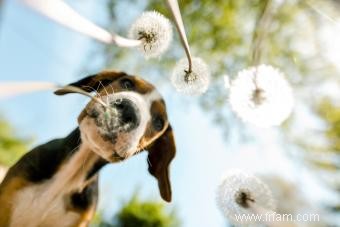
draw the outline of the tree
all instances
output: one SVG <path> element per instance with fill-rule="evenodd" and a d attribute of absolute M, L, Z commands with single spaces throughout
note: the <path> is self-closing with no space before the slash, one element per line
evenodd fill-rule
<path fill-rule="evenodd" d="M 314 8 L 330 8 L 334 2 L 319 0 L 312 1 L 298 0 L 275 1 L 252 0 L 219 0 L 213 1 L 205 0 L 179 1 L 193 55 L 201 57 L 206 60 L 212 72 L 212 82 L 209 91 L 198 98 L 201 107 L 205 110 L 212 113 L 213 119 L 227 135 L 230 131 L 230 126 L 233 125 L 233 131 L 244 128 L 235 118 L 227 104 L 228 92 L 224 86 L 222 76 L 227 74 L 231 78 L 235 77 L 238 71 L 255 64 L 253 56 L 255 52 L 260 52 L 259 63 L 271 64 L 279 68 L 284 72 L 294 88 L 301 90 L 309 86 L 313 86 L 328 78 L 333 78 L 337 70 L 325 58 L 320 43 L 322 42 L 316 34 L 323 20 Z M 141 56 L 136 55 L 136 51 L 117 48 L 113 45 L 99 46 L 95 51 L 103 60 L 102 64 L 94 64 L 96 68 L 89 71 L 96 71 L 105 68 L 112 68 L 129 71 L 163 82 L 170 84 L 169 79 L 173 67 L 178 59 L 185 56 L 180 44 L 177 40 L 161 59 L 141 61 Z M 142 14 L 142 10 L 158 10 L 170 19 L 170 14 L 164 1 L 146 1 L 142 4 L 137 4 L 133 1 L 118 2 L 113 0 L 107 0 L 106 11 L 108 15 L 108 20 L 107 28 L 121 34 L 127 34 L 129 15 L 124 15 L 124 19 L 121 18 L 121 8 L 125 8 L 139 10 Z M 269 1 L 271 5 L 269 12 L 269 23 L 261 24 L 261 19 L 266 12 L 266 6 Z M 300 48 L 302 43 L 313 51 L 309 52 Z M 308 104 L 315 100 L 305 99 Z M 243 129 L 236 132 L 242 134 Z M 91 53 L 91 62 L 93 59 L 93 53 Z M 256 44 L 259 39 L 261 45 Z M 176 33 L 174 38 L 178 39 Z"/>
<path fill-rule="evenodd" d="M 254 64 L 254 55 L 256 51 L 260 52 L 259 63 L 271 64 L 283 71 L 294 90 L 296 105 L 318 118 L 326 125 L 326 129 L 321 131 L 324 141 L 316 147 L 314 143 L 315 139 L 310 134 L 320 137 L 320 131 L 314 129 L 304 125 L 305 130 L 301 131 L 301 119 L 295 113 L 281 128 L 283 139 L 289 142 L 286 146 L 288 152 L 293 146 L 304 154 L 305 161 L 315 170 L 320 170 L 329 174 L 338 174 L 339 166 L 339 110 L 338 106 L 322 100 L 327 96 L 327 89 L 316 89 L 328 83 L 340 87 L 339 68 L 336 63 L 331 61 L 325 50 L 324 41 L 320 29 L 332 25 L 332 18 L 339 17 L 339 0 L 297 0 L 271 1 L 268 23 L 260 23 L 266 12 L 266 6 L 270 0 L 184 0 L 179 2 L 189 41 L 193 55 L 199 56 L 206 60 L 211 69 L 213 77 L 209 92 L 197 98 L 203 110 L 208 111 L 215 121 L 226 134 L 226 138 L 230 138 L 230 133 L 239 134 L 238 138 L 246 138 L 242 135 L 248 136 L 243 124 L 239 124 L 231 112 L 227 102 L 228 92 L 222 80 L 222 76 L 227 74 L 231 78 L 235 77 L 238 71 Z M 172 47 L 161 59 L 144 61 L 133 51 L 122 50 L 114 46 L 102 46 L 96 50 L 99 55 L 103 57 L 103 63 L 100 67 L 116 68 L 142 75 L 147 78 L 152 77 L 170 84 L 169 79 L 173 66 L 178 59 L 185 56 L 182 48 L 178 41 L 173 43 Z M 130 0 L 123 3 L 113 0 L 107 0 L 108 28 L 122 34 L 126 34 L 129 19 L 127 13 L 122 20 L 120 9 L 133 9 L 141 13 L 145 10 L 158 10 L 170 19 L 170 14 L 164 1 L 151 0 L 138 4 Z M 335 189 L 340 188 L 340 181 L 338 186 L 332 185 Z M 334 177 L 329 180 L 334 183 Z M 261 45 L 256 45 L 259 40 Z M 322 174 L 322 178 L 327 174 Z"/>
<path fill-rule="evenodd" d="M 322 100 L 322 101 L 318 106 L 318 112 L 320 117 L 324 120 L 326 124 L 326 128 L 324 131 L 325 136 L 327 137 L 329 141 L 329 145 L 327 147 L 330 152 L 339 153 L 340 153 L 340 105 L 337 105 L 333 103 L 331 99 L 327 98 L 326 98 Z"/>
<path fill-rule="evenodd" d="M 179 222 L 174 212 L 173 211 L 169 212 L 165 210 L 165 207 L 163 203 L 151 201 L 141 201 L 135 194 L 128 202 L 124 204 L 120 210 L 115 216 L 112 223 L 107 223 L 102 221 L 100 215 L 97 216 L 94 221 L 94 226 L 103 227 L 158 227 L 172 227 L 179 226 Z"/>
<path fill-rule="evenodd" d="M 16 132 L 10 124 L 10 123 L 3 119 L 0 119 L 0 165 L 7 166 L 9 166 L 13 164 L 26 152 L 27 152 L 27 148 L 29 141 L 27 140 L 22 139 L 15 136 Z"/>

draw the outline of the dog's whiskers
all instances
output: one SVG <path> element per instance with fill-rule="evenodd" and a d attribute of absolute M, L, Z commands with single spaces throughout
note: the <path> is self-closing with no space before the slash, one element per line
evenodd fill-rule
<path fill-rule="evenodd" d="M 145 150 L 143 148 L 138 146 L 136 151 L 135 154 L 138 154 L 142 152 L 143 151 Z"/>
<path fill-rule="evenodd" d="M 94 94 L 97 96 L 99 96 L 99 98 L 102 98 L 101 95 L 97 90 L 98 89 L 96 89 L 91 86 L 85 85 L 81 87 L 92 89 L 91 90 L 96 93 Z"/>
<path fill-rule="evenodd" d="M 99 85 L 101 85 L 102 86 L 104 91 L 105 91 L 106 95 L 106 103 L 108 104 L 109 103 L 109 99 L 107 98 L 109 98 L 109 94 L 105 87 L 101 81 L 99 81 Z"/>
<path fill-rule="evenodd" d="M 111 83 L 109 85 L 112 90 L 112 93 L 114 93 L 114 89 Z"/>
<path fill-rule="evenodd" d="M 151 161 L 150 160 L 148 155 L 147 160 L 148 164 L 152 167 Z"/>
<path fill-rule="evenodd" d="M 123 155 L 124 157 L 124 159 L 126 159 L 130 157 L 131 156 L 133 156 L 128 152 L 127 152 Z"/>
<path fill-rule="evenodd" d="M 67 86 L 61 88 L 61 89 L 70 91 L 80 94 L 84 95 L 91 98 L 92 99 L 97 102 L 104 106 L 106 108 L 108 108 L 108 105 L 100 99 L 97 97 L 91 95 L 91 93 L 89 93 L 79 88 L 74 86 L 69 85 Z"/>

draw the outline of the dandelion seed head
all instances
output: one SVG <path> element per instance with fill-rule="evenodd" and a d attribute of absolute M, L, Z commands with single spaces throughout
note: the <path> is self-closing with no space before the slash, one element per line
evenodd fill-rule
<path fill-rule="evenodd" d="M 252 99 L 253 103 L 257 106 L 259 106 L 263 104 L 266 100 L 265 92 L 264 90 L 260 88 L 256 88 L 253 92 Z"/>
<path fill-rule="evenodd" d="M 137 39 L 143 41 L 139 48 L 146 58 L 153 58 L 158 57 L 164 53 L 168 48 L 172 40 L 172 29 L 170 21 L 165 17 L 161 14 L 155 11 L 150 11 L 142 13 L 144 14 L 136 20 L 131 27 L 129 33 L 129 37 L 132 39 Z"/>
<path fill-rule="evenodd" d="M 238 170 L 234 170 L 227 173 L 224 177 L 221 184 L 218 186 L 217 193 L 217 202 L 218 206 L 222 212 L 232 223 L 237 224 L 247 224 L 250 220 L 237 220 L 235 215 L 250 214 L 255 213 L 251 208 L 252 203 L 267 210 L 275 210 L 275 203 L 271 192 L 269 188 L 261 181 L 256 177 Z"/>
<path fill-rule="evenodd" d="M 244 208 L 248 208 L 249 206 L 249 202 L 253 202 L 254 200 L 250 197 L 251 193 L 245 189 L 238 191 L 235 193 L 235 202 L 239 205 Z"/>
<path fill-rule="evenodd" d="M 240 71 L 235 79 L 231 83 L 229 100 L 232 110 L 243 120 L 260 127 L 267 127 L 279 125 L 289 117 L 292 111 L 294 104 L 294 100 L 292 90 L 290 86 L 284 77 L 284 75 L 277 69 L 268 65 L 260 65 L 260 66 L 247 69 Z"/>
<path fill-rule="evenodd" d="M 208 89 L 210 82 L 210 72 L 208 67 L 206 63 L 202 59 L 198 58 L 192 58 L 192 70 L 190 73 L 188 70 L 188 61 L 186 58 L 182 58 L 176 65 L 174 69 L 171 77 L 171 81 L 177 91 L 185 94 L 192 95 L 198 95 L 204 93 Z"/>

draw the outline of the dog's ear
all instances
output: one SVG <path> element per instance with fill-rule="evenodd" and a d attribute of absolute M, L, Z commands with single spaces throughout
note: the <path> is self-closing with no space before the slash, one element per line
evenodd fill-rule
<path fill-rule="evenodd" d="M 123 76 L 126 76 L 127 74 L 123 72 L 105 71 L 98 74 L 88 76 L 78 81 L 72 83 L 64 87 L 66 88 L 61 88 L 53 92 L 57 95 L 64 95 L 70 93 L 75 93 L 67 88 L 67 86 L 71 86 L 79 88 L 87 92 L 92 92 L 95 90 L 99 90 L 103 88 L 103 86 L 105 86 L 109 84 L 115 80 Z"/>
<path fill-rule="evenodd" d="M 148 156 L 148 163 L 149 167 L 148 169 L 151 174 L 157 179 L 160 192 L 161 196 L 165 201 L 170 202 L 172 196 L 170 179 L 169 178 L 169 167 L 170 163 L 175 156 L 176 150 L 175 142 L 173 132 L 170 124 L 167 129 L 163 134 L 163 135 L 150 145 L 147 149 L 149 153 Z"/>

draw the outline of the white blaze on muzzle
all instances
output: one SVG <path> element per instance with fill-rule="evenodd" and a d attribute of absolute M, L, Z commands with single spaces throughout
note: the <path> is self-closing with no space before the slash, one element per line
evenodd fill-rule
<path fill-rule="evenodd" d="M 143 95 L 133 92 L 126 91 L 122 92 L 116 93 L 100 97 L 109 106 L 106 108 L 96 103 L 94 108 L 100 113 L 96 118 L 96 121 L 99 132 L 113 143 L 115 148 L 115 152 L 121 157 L 125 158 L 131 156 L 137 150 L 140 138 L 142 137 L 146 129 L 148 121 L 150 120 L 150 111 L 149 109 L 150 105 Z M 133 122 L 129 123 L 129 117 L 136 118 Z M 123 103 L 129 107 L 122 107 Z M 125 116 L 130 114 L 133 116 Z"/>

